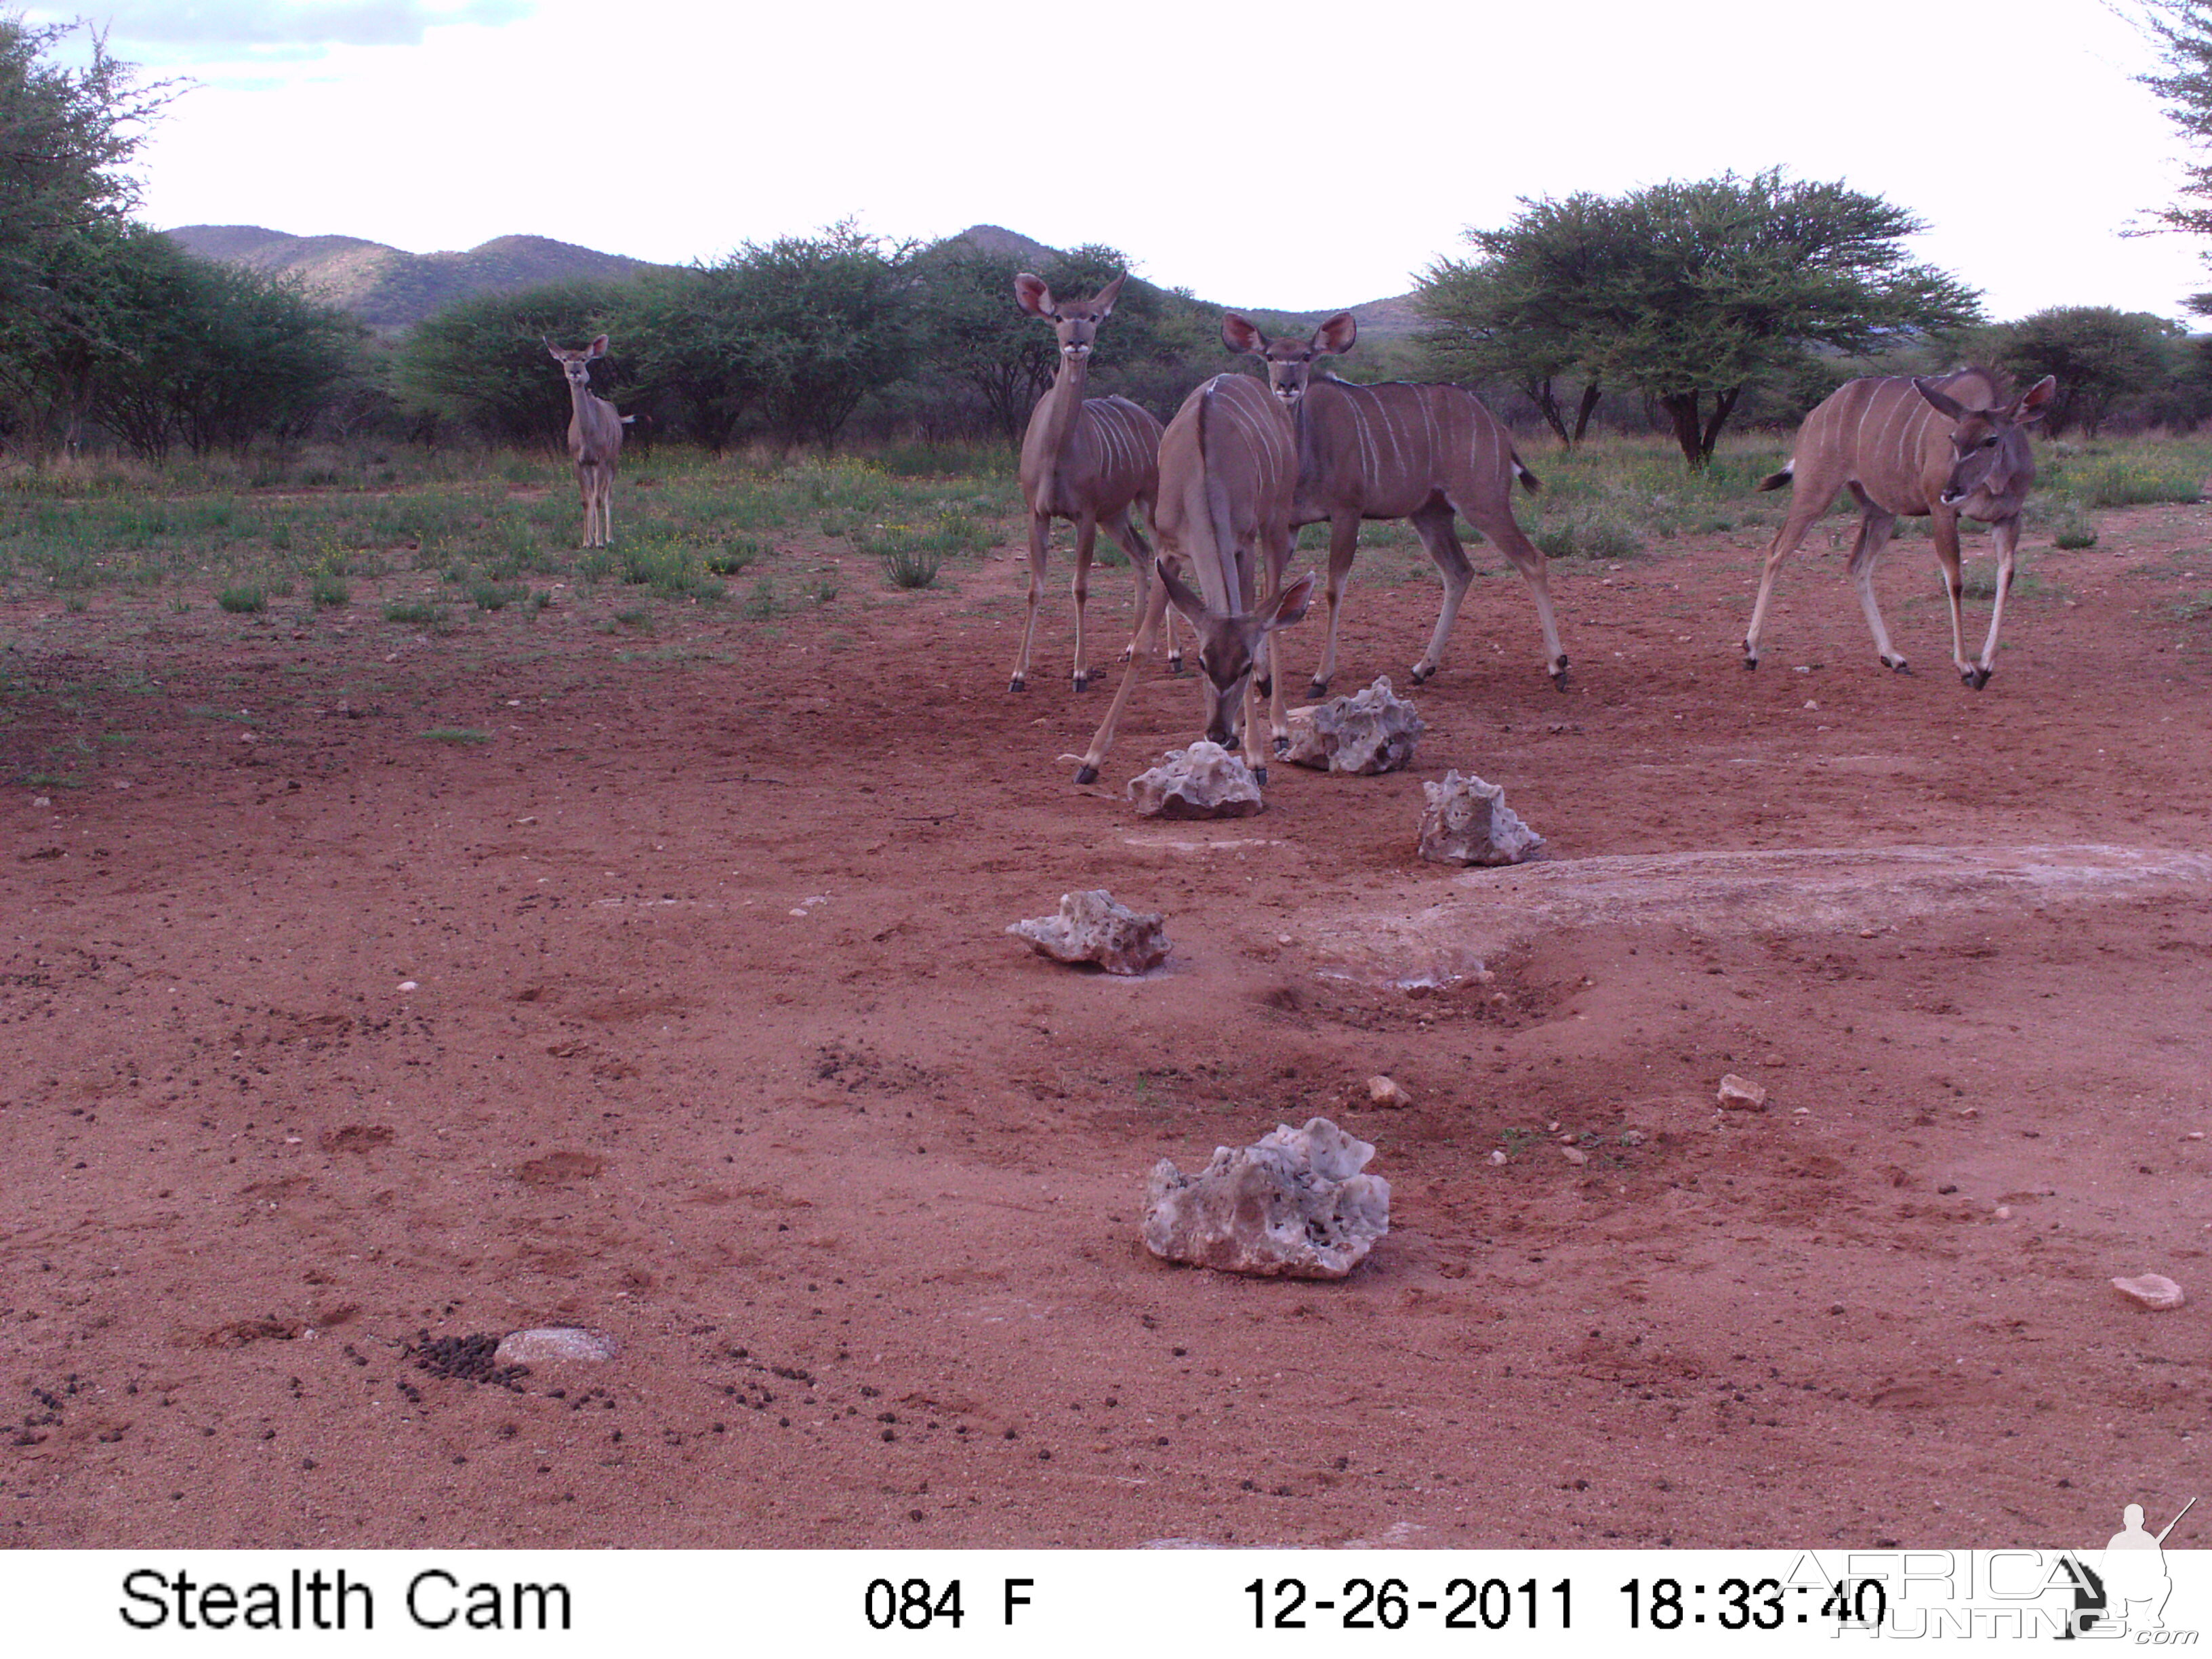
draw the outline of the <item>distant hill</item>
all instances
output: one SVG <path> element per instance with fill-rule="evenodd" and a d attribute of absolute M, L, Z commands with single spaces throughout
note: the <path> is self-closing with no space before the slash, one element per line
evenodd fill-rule
<path fill-rule="evenodd" d="M 381 330 L 404 329 L 458 300 L 568 279 L 625 280 L 659 268 L 646 262 L 533 235 L 499 237 L 467 251 L 417 254 L 362 239 L 340 235 L 299 236 L 258 227 L 195 225 L 169 230 L 168 237 L 195 256 L 267 272 L 301 275 L 313 293 Z"/>
<path fill-rule="evenodd" d="M 534 235 L 506 235 L 464 252 L 410 252 L 382 244 L 345 235 L 300 236 L 258 227 L 192 225 L 170 230 L 166 234 L 194 256 L 268 272 L 301 275 L 313 292 L 381 331 L 401 331 L 456 301 L 563 280 L 625 280 L 666 267 Z M 1421 322 L 1409 294 L 1352 306 L 1363 341 L 1378 346 L 1412 336 Z M 1047 265 L 1059 251 L 1003 227 L 978 223 L 947 239 L 1035 265 Z M 1333 312 L 1290 313 L 1238 307 L 1270 332 L 1311 330 Z"/>

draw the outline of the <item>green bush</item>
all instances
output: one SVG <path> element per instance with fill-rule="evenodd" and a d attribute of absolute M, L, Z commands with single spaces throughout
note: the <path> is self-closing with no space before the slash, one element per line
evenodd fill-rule
<path fill-rule="evenodd" d="M 349 605 L 351 594 L 349 586 L 342 578 L 333 574 L 324 573 L 315 575 L 312 580 L 310 592 L 311 602 L 316 608 L 337 608 Z"/>
<path fill-rule="evenodd" d="M 217 594 L 217 604 L 223 611 L 236 613 L 259 613 L 267 611 L 268 597 L 265 589 L 258 585 L 246 585 L 224 588 Z"/>

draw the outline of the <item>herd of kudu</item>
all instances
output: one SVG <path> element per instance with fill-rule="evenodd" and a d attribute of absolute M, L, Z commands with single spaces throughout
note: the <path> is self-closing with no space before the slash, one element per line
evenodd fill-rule
<path fill-rule="evenodd" d="M 1515 565 L 1534 598 L 1550 677 L 1564 690 L 1568 668 L 1552 607 L 1544 556 L 1514 519 L 1512 486 L 1539 489 L 1504 428 L 1473 394 L 1450 385 L 1346 382 L 1314 366 L 1352 349 L 1358 331 L 1349 312 L 1328 318 L 1306 340 L 1272 339 L 1234 312 L 1222 324 L 1225 348 L 1263 361 L 1267 380 L 1231 372 L 1192 390 L 1164 430 L 1147 410 L 1121 397 L 1086 398 L 1090 357 L 1127 275 L 1085 301 L 1056 297 L 1040 277 L 1024 272 L 1013 283 L 1018 306 L 1054 328 L 1060 357 L 1055 380 L 1030 416 L 1018 473 L 1030 517 L 1028 605 L 1010 689 L 1025 689 L 1053 520 L 1075 526 L 1073 689 L 1090 684 L 1084 619 L 1096 534 L 1103 526 L 1134 567 L 1138 618 L 1121 684 L 1076 774 L 1079 784 L 1095 781 L 1144 661 L 1164 644 L 1178 672 L 1171 614 L 1180 611 L 1193 632 L 1207 701 L 1206 737 L 1224 745 L 1240 738 L 1245 763 L 1265 781 L 1256 703 L 1264 695 L 1275 751 L 1287 746 L 1288 725 L 1270 636 L 1306 615 L 1317 574 L 1285 582 L 1297 528 L 1328 524 L 1328 631 L 1310 693 L 1322 696 L 1334 675 L 1344 592 L 1363 520 L 1407 520 L 1443 578 L 1443 599 L 1428 649 L 1411 670 L 1416 684 L 1434 674 L 1473 573 L 1454 525 L 1464 518 Z M 1756 669 L 1763 624 L 1778 568 L 1844 488 L 1862 510 L 1849 568 L 1883 666 L 1910 672 L 1892 644 L 1872 591 L 1873 568 L 1899 516 L 1929 517 L 1949 605 L 1954 663 L 1966 684 L 1978 690 L 1990 678 L 2015 559 L 2020 514 L 2036 471 L 2026 430 L 2050 408 L 2057 386 L 2049 376 L 2008 402 L 1993 374 L 1971 368 L 1942 378 L 1873 377 L 1848 381 L 1806 416 L 1789 464 L 1759 488 L 1793 487 L 1790 511 L 1771 544 L 1744 646 L 1744 666 Z M 605 545 L 623 417 L 590 391 L 588 363 L 607 349 L 604 335 L 581 352 L 547 346 L 565 370 L 573 401 L 569 441 L 584 501 L 586 545 Z M 1979 659 L 1964 655 L 1959 520 L 1990 525 L 1998 559 L 1995 609 Z M 1139 506 L 1161 545 L 1156 555 L 1133 521 Z"/>

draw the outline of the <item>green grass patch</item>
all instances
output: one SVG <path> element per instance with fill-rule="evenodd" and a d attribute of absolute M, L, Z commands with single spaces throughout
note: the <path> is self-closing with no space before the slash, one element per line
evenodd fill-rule
<path fill-rule="evenodd" d="M 491 742 L 491 734 L 483 729 L 464 727 L 439 727 L 428 730 L 420 734 L 426 739 L 445 743 L 462 744 L 479 744 Z"/>
<path fill-rule="evenodd" d="M 224 588 L 217 593 L 216 601 L 220 608 L 228 612 L 244 614 L 264 613 L 268 607 L 268 592 L 260 585 L 243 585 Z"/>
<path fill-rule="evenodd" d="M 386 621 L 404 625 L 434 628 L 442 626 L 447 619 L 447 613 L 443 606 L 421 601 L 391 601 L 384 606 L 382 615 Z"/>

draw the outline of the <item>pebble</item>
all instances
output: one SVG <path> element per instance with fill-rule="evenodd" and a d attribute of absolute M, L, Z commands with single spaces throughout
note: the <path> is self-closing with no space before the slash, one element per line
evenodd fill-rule
<path fill-rule="evenodd" d="M 412 993 L 419 988 L 418 982 L 411 980 L 398 982 L 397 989 L 399 993 Z"/>
<path fill-rule="evenodd" d="M 2186 1299 L 2182 1290 L 2175 1281 L 2159 1274 L 2147 1273 L 2132 1278 L 2115 1278 L 2110 1281 L 2114 1289 L 2147 1310 L 2155 1311 L 2170 1310 L 2182 1306 Z"/>
<path fill-rule="evenodd" d="M 1503 1167 L 1510 1162 L 1507 1153 L 1501 1149 L 1492 1151 L 1489 1155 L 1489 1161 L 1492 1165 Z"/>
<path fill-rule="evenodd" d="M 1761 1064 L 1770 1067 L 1778 1067 L 1786 1064 L 1785 1057 L 1778 1052 L 1770 1052 L 1764 1056 Z"/>
<path fill-rule="evenodd" d="M 1764 1087 L 1733 1073 L 1723 1075 L 1718 1085 L 1717 1103 L 1723 1109 L 1753 1111 L 1765 1111 L 1767 1100 L 1767 1092 Z"/>
<path fill-rule="evenodd" d="M 1588 1154 L 1580 1148 L 1570 1146 L 1564 1146 L 1559 1148 L 1562 1156 L 1569 1164 L 1578 1166 L 1587 1164 L 1589 1161 Z"/>
<path fill-rule="evenodd" d="M 34 808 L 50 808 L 52 803 L 51 798 L 46 796 L 34 796 L 32 800 L 32 804 Z"/>
<path fill-rule="evenodd" d="M 602 1362 L 616 1358 L 622 1350 L 617 1339 L 607 1334 L 582 1328 L 536 1328 L 507 1334 L 499 1344 L 494 1359 L 500 1367 L 570 1361 Z"/>
<path fill-rule="evenodd" d="M 1397 1109 L 1412 1106 L 1413 1097 L 1406 1089 L 1388 1075 L 1377 1074 L 1370 1078 L 1366 1083 L 1370 1103 L 1379 1108 Z"/>
<path fill-rule="evenodd" d="M 1994 1212 L 1995 1218 L 2001 1221 L 2011 1219 L 2012 1211 L 2008 1206 L 1998 1206 Z"/>

